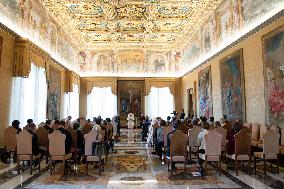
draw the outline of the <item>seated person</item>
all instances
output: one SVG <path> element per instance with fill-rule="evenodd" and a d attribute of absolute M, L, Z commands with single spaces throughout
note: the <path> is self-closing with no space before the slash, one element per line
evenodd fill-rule
<path fill-rule="evenodd" d="M 208 132 L 212 132 L 210 131 L 209 130 L 209 124 L 206 122 L 201 122 L 201 125 L 202 129 L 200 133 L 198 135 L 198 140 L 200 144 L 198 153 L 205 154 L 205 136 Z M 199 159 L 199 162 L 198 162 L 200 166 L 202 174 L 203 175 L 204 175 L 203 166 L 204 159 L 203 161 L 200 157 Z"/>
<path fill-rule="evenodd" d="M 227 153 L 227 154 L 231 155 L 235 154 L 235 134 L 237 134 L 242 128 L 242 127 L 241 123 L 237 120 L 233 123 L 232 129 L 231 129 L 229 134 L 228 135 Z"/>
<path fill-rule="evenodd" d="M 14 120 L 12 123 L 12 127 L 13 127 L 17 130 L 17 134 L 23 130 L 19 127 L 20 123 L 18 120 Z"/>
<path fill-rule="evenodd" d="M 28 119 L 27 121 L 27 125 L 23 128 L 28 130 L 28 126 L 29 128 L 30 124 L 33 124 L 33 119 Z"/>
<path fill-rule="evenodd" d="M 209 120 L 209 128 L 210 126 L 209 130 L 211 130 L 215 129 L 214 118 L 215 117 L 210 117 Z"/>
<path fill-rule="evenodd" d="M 58 125 L 58 129 L 56 129 L 60 131 L 60 132 L 66 136 L 65 141 L 65 154 L 71 153 L 70 152 L 71 148 L 73 143 L 71 133 L 69 131 L 65 129 L 65 121 L 60 121 Z"/>
<path fill-rule="evenodd" d="M 48 132 L 49 134 L 53 132 L 53 130 L 50 126 L 51 122 L 50 120 L 46 120 L 44 127 Z"/>
<path fill-rule="evenodd" d="M 161 120 L 160 123 L 160 125 L 158 129 L 157 130 L 157 139 L 156 150 L 157 154 L 161 160 L 162 158 L 162 148 L 164 145 L 164 130 L 166 126 L 166 122 L 165 120 Z"/>
<path fill-rule="evenodd" d="M 31 135 L 32 133 L 32 151 L 33 155 L 39 155 L 40 150 L 39 149 L 39 144 L 37 134 L 35 134 L 35 131 L 34 133 L 36 126 L 34 123 L 31 123 L 24 128 L 24 129 L 28 131 Z"/>
<path fill-rule="evenodd" d="M 220 127 L 221 127 L 221 123 L 218 121 L 217 120 L 214 124 L 214 126 L 215 128 Z"/>
<path fill-rule="evenodd" d="M 79 160 L 81 156 L 84 152 L 84 138 L 81 131 L 79 130 L 78 130 L 80 126 L 81 125 L 77 122 L 76 121 L 73 125 L 73 129 L 77 132 L 77 148 L 78 148 L 80 153 L 79 154 Z"/>

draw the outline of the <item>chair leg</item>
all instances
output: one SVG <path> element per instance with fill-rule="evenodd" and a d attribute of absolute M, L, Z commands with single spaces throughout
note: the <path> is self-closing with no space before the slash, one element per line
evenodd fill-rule
<path fill-rule="evenodd" d="M 205 172 L 207 172 L 207 155 L 205 155 Z"/>
<path fill-rule="evenodd" d="M 218 161 L 219 169 L 219 176 L 221 176 L 221 156 L 219 156 L 219 163 Z"/>
<path fill-rule="evenodd" d="M 171 170 L 170 168 L 171 172 L 171 175 L 172 177 L 173 167 L 172 161 L 170 162 L 171 166 Z"/>
<path fill-rule="evenodd" d="M 33 168 L 32 167 L 33 162 L 32 155 L 30 155 L 30 175 L 32 175 Z"/>
<path fill-rule="evenodd" d="M 40 173 L 41 170 L 41 166 L 40 163 L 41 163 L 40 159 L 38 159 L 39 163 L 38 168 Z"/>
<path fill-rule="evenodd" d="M 254 157 L 254 174 L 256 174 L 256 157 Z"/>
<path fill-rule="evenodd" d="M 249 170 L 250 175 L 251 173 L 251 156 L 249 156 L 248 166 Z"/>
<path fill-rule="evenodd" d="M 237 177 L 238 175 L 238 164 L 237 155 L 235 158 L 235 171 Z"/>
<path fill-rule="evenodd" d="M 19 175 L 20 173 L 20 165 L 18 164 L 20 164 L 19 160 L 19 156 L 17 154 L 17 171 Z"/>
<path fill-rule="evenodd" d="M 63 160 L 63 175 L 65 175 L 65 170 L 66 164 L 65 166 L 66 163 L 64 158 Z"/>
<path fill-rule="evenodd" d="M 263 161 L 264 159 L 264 173 L 266 176 L 266 162 L 265 155 L 263 155 L 264 157 Z"/>
<path fill-rule="evenodd" d="M 53 170 L 52 165 L 52 160 L 50 158 L 49 163 L 50 175 L 52 174 L 52 168 Z"/>
<path fill-rule="evenodd" d="M 277 156 L 277 174 L 279 174 L 279 169 L 280 165 L 279 154 Z"/>
<path fill-rule="evenodd" d="M 86 161 L 85 174 L 88 175 L 88 161 Z"/>

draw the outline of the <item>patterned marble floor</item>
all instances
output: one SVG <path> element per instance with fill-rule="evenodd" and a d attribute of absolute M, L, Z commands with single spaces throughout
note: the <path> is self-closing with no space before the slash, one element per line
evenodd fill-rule
<path fill-rule="evenodd" d="M 245 172 L 240 172 L 239 176 L 235 176 L 233 170 L 226 171 L 226 166 L 222 165 L 223 170 L 221 177 L 210 165 L 207 176 L 203 177 L 194 177 L 192 173 L 198 170 L 197 163 L 188 164 L 186 171 L 182 170 L 184 165 L 177 165 L 178 170 L 171 176 L 167 169 L 167 165 L 163 164 L 156 155 L 152 155 L 152 149 L 147 147 L 145 143 L 141 142 L 141 135 L 139 130 L 130 131 L 122 130 L 121 141 L 115 144 L 116 153 L 110 154 L 105 165 L 105 170 L 100 177 L 96 169 L 90 170 L 88 176 L 85 175 L 85 165 L 78 165 L 73 167 L 75 171 L 64 176 L 61 175 L 59 171 L 62 170 L 62 165 L 57 165 L 57 171 L 51 176 L 49 170 L 44 161 L 42 163 L 42 169 L 40 172 L 36 171 L 34 175 L 29 175 L 29 171 L 26 169 L 19 175 L 16 174 L 15 164 L 0 164 L 0 188 L 24 188 L 29 189 L 34 188 L 47 189 L 51 188 L 66 189 L 64 188 L 85 189 L 93 188 L 100 189 L 111 189 L 115 188 L 122 189 L 134 188 L 139 189 L 162 189 L 217 188 L 284 188 L 284 173 L 283 169 L 279 174 L 268 173 L 265 177 L 262 171 L 258 170 L 256 174 L 250 175 Z"/>

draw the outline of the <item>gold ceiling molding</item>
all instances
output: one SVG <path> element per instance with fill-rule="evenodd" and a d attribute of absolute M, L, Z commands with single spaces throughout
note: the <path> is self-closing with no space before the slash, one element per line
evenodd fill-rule
<path fill-rule="evenodd" d="M 131 0 L 127 1 L 109 0 L 99 0 L 95 1 L 91 0 L 41 0 L 46 9 L 52 14 L 54 18 L 64 30 L 68 33 L 79 38 L 81 45 L 80 50 L 91 49 L 139 48 L 158 49 L 182 49 L 181 43 L 185 45 L 195 31 L 210 14 L 212 11 L 218 7 L 222 0 L 193 0 L 189 1 L 181 0 L 174 1 L 168 0 Z"/>
<path fill-rule="evenodd" d="M 89 81 L 87 81 L 87 92 L 89 95 L 92 91 L 94 87 L 98 87 L 102 88 L 111 87 L 111 90 L 114 95 L 117 95 L 117 79 L 108 79 L 102 78 L 104 79 L 99 78 L 98 79 L 94 79 Z"/>
<path fill-rule="evenodd" d="M 148 96 L 150 94 L 152 86 L 153 87 L 160 88 L 169 87 L 170 91 L 170 92 L 174 97 L 175 95 L 175 80 L 173 79 L 156 79 L 153 78 L 149 79 L 145 79 L 145 96 Z"/>

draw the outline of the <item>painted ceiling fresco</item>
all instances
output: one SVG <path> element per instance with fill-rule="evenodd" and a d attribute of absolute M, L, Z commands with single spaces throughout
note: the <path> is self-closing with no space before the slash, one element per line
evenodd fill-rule
<path fill-rule="evenodd" d="M 279 3 L 283 4 L 284 0 L 161 0 L 0 0 L 0 19 L 3 24 L 8 26 L 17 26 L 10 28 L 17 32 L 21 30 L 20 34 L 25 33 L 28 38 L 53 55 L 59 62 L 63 61 L 65 66 L 71 68 L 82 76 L 95 76 L 99 75 L 124 76 L 143 76 L 159 77 L 168 76 L 180 76 L 196 66 L 204 56 L 221 47 L 231 38 L 259 19 L 272 12 L 276 14 L 279 9 Z"/>
<path fill-rule="evenodd" d="M 189 33 L 198 26 L 207 15 L 218 6 L 221 0 L 95 0 L 41 0 L 46 8 L 51 12 L 63 28 L 79 38 L 86 48 L 95 49 L 132 48 L 154 48 L 171 49 L 179 47 L 186 41 L 180 39 L 187 38 Z"/>

